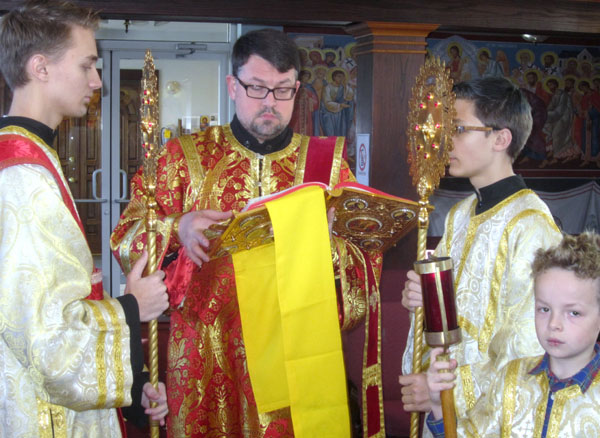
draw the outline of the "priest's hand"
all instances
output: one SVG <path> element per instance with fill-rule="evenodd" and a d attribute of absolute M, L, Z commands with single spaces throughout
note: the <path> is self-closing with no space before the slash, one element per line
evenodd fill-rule
<path fill-rule="evenodd" d="M 127 276 L 125 293 L 134 295 L 137 301 L 139 310 L 140 321 L 147 322 L 155 319 L 163 313 L 168 307 L 168 300 L 167 289 L 163 281 L 165 277 L 165 273 L 159 269 L 149 276 L 143 276 L 143 272 L 148 260 L 148 252 L 144 251 L 141 257 L 134 265 L 131 271 Z"/>
<path fill-rule="evenodd" d="M 208 262 L 209 258 L 206 253 L 210 241 L 204 235 L 203 231 L 207 229 L 212 225 L 232 217 L 233 211 L 222 212 L 211 210 L 200 210 L 186 213 L 179 219 L 178 232 L 179 239 L 185 248 L 187 256 L 200 267 L 203 262 Z"/>
<path fill-rule="evenodd" d="M 427 384 L 426 373 L 403 375 L 399 376 L 399 382 L 402 386 L 401 392 L 402 394 L 402 401 L 404 410 L 408 412 L 429 412 L 431 409 L 431 401 L 429 395 L 429 390 Z"/>
<path fill-rule="evenodd" d="M 158 392 L 149 381 L 143 385 L 142 399 L 141 403 L 145 410 L 145 414 L 150 416 L 152 420 L 159 421 L 160 426 L 165 426 L 165 417 L 168 413 L 168 409 L 166 391 L 164 383 L 160 382 L 158 384 Z M 156 406 L 152 408 L 150 406 L 150 402 L 157 402 Z"/>
<path fill-rule="evenodd" d="M 455 386 L 454 380 L 457 378 L 453 372 L 457 365 L 456 360 L 452 359 L 449 361 L 438 361 L 437 358 L 444 350 L 440 347 L 432 349 L 431 354 L 431 365 L 427 373 L 427 384 L 431 401 L 431 409 L 435 420 L 442 418 L 442 410 L 440 392 L 451 389 Z"/>
<path fill-rule="evenodd" d="M 410 270 L 407 275 L 407 281 L 405 282 L 405 286 L 402 292 L 402 305 L 411 312 L 414 312 L 415 308 L 423 306 L 422 295 L 421 282 L 420 277 L 414 270 Z"/>

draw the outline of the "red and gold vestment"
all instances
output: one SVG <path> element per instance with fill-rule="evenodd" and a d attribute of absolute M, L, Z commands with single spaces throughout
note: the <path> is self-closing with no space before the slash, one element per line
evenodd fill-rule
<path fill-rule="evenodd" d="M 169 398 L 168 432 L 171 437 L 225 436 L 230 437 L 293 437 L 289 408 L 261 414 L 257 410 L 248 371 L 236 292 L 235 275 L 231 257 L 215 259 L 193 270 L 185 269 L 182 258 L 167 268 L 172 313 L 168 353 L 167 387 Z M 207 131 L 174 139 L 167 144 L 159 160 L 156 196 L 159 207 L 159 223 L 157 233 L 158 260 L 179 250 L 181 245 L 172 231 L 175 220 L 183 213 L 196 210 L 241 211 L 248 201 L 259 196 L 271 194 L 304 182 L 321 181 L 331 186 L 343 181 L 353 180 L 353 175 L 342 157 L 344 138 L 318 138 L 294 134 L 289 144 L 280 151 L 265 155 L 259 155 L 242 146 L 227 126 L 210 127 Z M 364 376 L 369 376 L 363 390 L 363 399 L 370 400 L 375 409 L 363 414 L 363 422 L 370 424 L 371 436 L 383 436 L 383 419 L 379 355 L 380 309 L 378 287 L 382 254 L 366 252 L 334 235 L 332 245 L 335 250 L 335 276 L 339 279 L 338 302 L 341 329 L 350 329 L 369 315 L 368 337 L 371 341 L 365 352 Z M 111 244 L 126 273 L 145 248 L 145 195 L 139 172 L 132 180 L 132 199 L 113 234 Z"/>

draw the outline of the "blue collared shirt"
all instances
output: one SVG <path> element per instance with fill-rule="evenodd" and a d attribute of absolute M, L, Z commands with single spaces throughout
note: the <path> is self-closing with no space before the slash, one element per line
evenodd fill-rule
<path fill-rule="evenodd" d="M 589 387 L 600 370 L 600 344 L 595 344 L 594 349 L 595 353 L 593 358 L 586 366 L 573 376 L 565 379 L 558 379 L 550 369 L 549 358 L 549 354 L 545 354 L 539 364 L 534 367 L 529 373 L 531 375 L 537 375 L 543 372 L 547 375 L 550 390 L 548 396 L 544 422 L 541 438 L 546 438 L 547 430 L 554 399 L 554 393 L 567 387 L 574 385 L 579 385 L 583 394 Z M 426 419 L 427 425 L 435 438 L 445 438 L 443 419 L 433 420 L 431 412 Z"/>
<path fill-rule="evenodd" d="M 545 415 L 544 423 L 542 431 L 541 438 L 545 438 L 554 401 L 554 394 L 558 391 L 573 385 L 579 385 L 582 393 L 586 392 L 600 369 L 600 348 L 599 344 L 595 344 L 594 348 L 595 354 L 591 361 L 582 369 L 573 376 L 563 379 L 558 379 L 550 369 L 549 358 L 547 352 L 544 356 L 541 362 L 528 373 L 531 375 L 536 375 L 545 372 L 548 379 L 549 391 Z"/>

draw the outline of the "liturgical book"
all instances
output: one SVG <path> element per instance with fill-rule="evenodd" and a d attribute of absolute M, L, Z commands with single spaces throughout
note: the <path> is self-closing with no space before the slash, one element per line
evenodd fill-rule
<path fill-rule="evenodd" d="M 268 202 L 309 186 L 320 186 L 323 190 L 327 212 L 332 207 L 336 208 L 332 232 L 366 250 L 385 251 L 394 245 L 417 224 L 417 219 L 419 206 L 417 202 L 394 196 L 355 182 L 343 182 L 331 188 L 320 182 L 311 182 L 295 186 L 280 192 L 251 200 L 244 209 L 229 220 L 213 225 L 204 232 L 210 242 L 208 254 L 212 259 L 274 242 L 270 218 L 265 204 Z"/>

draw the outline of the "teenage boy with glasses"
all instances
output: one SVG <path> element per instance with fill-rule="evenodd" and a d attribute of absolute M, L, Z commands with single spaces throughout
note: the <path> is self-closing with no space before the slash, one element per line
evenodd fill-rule
<path fill-rule="evenodd" d="M 444 234 L 436 250 L 436 255 L 451 257 L 454 263 L 454 279 L 458 314 L 463 340 L 450 348 L 451 355 L 458 363 L 456 388 L 454 392 L 458 416 L 462 415 L 485 392 L 496 372 L 512 359 L 543 353 L 536 338 L 534 326 L 534 305 L 531 263 L 538 248 L 546 248 L 557 243 L 561 237 L 548 208 L 533 191 L 527 189 L 522 178 L 514 174 L 512 164 L 524 145 L 531 131 L 532 121 L 530 106 L 518 88 L 504 78 L 489 77 L 459 83 L 454 86 L 457 129 L 453 138 L 454 149 L 450 152 L 449 175 L 470 179 L 475 193 L 455 205 L 446 217 Z M 400 377 L 405 411 L 428 412 L 431 408 L 425 373 L 411 374 L 413 329 L 412 324 L 403 361 L 404 375 Z M 419 275 L 410 270 L 403 292 L 402 304 L 411 312 L 423 303 Z M 424 363 L 429 361 L 428 355 L 424 355 Z"/>

